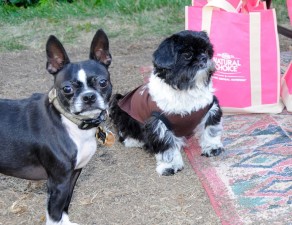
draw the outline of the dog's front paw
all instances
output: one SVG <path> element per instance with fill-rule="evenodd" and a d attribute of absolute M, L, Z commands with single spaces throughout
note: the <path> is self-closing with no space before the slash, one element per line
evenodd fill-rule
<path fill-rule="evenodd" d="M 224 148 L 220 148 L 222 147 L 215 149 L 211 149 L 210 151 L 204 152 L 200 155 L 203 156 L 210 157 L 213 156 L 217 156 L 221 154 L 223 151 L 224 153 Z"/>
<path fill-rule="evenodd" d="M 68 215 L 65 213 L 64 212 L 62 220 L 61 225 L 79 225 L 79 224 L 71 222 L 69 219 Z"/>
<path fill-rule="evenodd" d="M 68 215 L 65 213 L 62 214 L 62 218 L 61 220 L 57 222 L 52 220 L 50 216 L 49 216 L 47 212 L 47 218 L 46 225 L 78 225 L 80 224 L 70 222 Z"/>
<path fill-rule="evenodd" d="M 156 170 L 159 175 L 166 176 L 174 175 L 176 173 L 182 170 L 183 168 L 183 164 L 181 165 L 174 165 L 170 163 L 160 163 L 156 168 Z"/>

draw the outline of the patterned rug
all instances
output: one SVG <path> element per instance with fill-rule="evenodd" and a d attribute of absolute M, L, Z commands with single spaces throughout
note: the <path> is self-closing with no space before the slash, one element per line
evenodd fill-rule
<path fill-rule="evenodd" d="M 222 224 L 238 225 L 243 224 L 275 224 L 292 225 L 292 114 L 285 112 L 277 115 L 257 114 L 224 116 L 224 129 L 223 142 L 226 150 L 221 156 L 208 158 L 200 156 L 201 152 L 195 139 L 190 139 L 189 144 L 185 151 L 194 170 L 199 177 L 209 197 L 210 201 L 221 220 Z"/>
<path fill-rule="evenodd" d="M 281 74 L 284 74 L 287 69 L 287 68 L 289 64 L 292 60 L 292 51 L 288 51 L 286 52 L 281 52 L 280 55 L 280 64 Z"/>

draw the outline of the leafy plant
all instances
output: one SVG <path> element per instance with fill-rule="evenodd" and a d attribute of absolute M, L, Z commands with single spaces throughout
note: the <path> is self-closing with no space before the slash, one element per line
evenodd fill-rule
<path fill-rule="evenodd" d="M 31 6 L 38 4 L 38 3 L 42 5 L 47 4 L 52 1 L 50 0 L 1 0 L 1 4 L 4 5 L 4 4 L 13 5 L 18 7 L 22 7 L 22 6 L 26 7 Z M 57 1 L 69 2 L 73 2 L 73 0 L 59 0 Z"/>

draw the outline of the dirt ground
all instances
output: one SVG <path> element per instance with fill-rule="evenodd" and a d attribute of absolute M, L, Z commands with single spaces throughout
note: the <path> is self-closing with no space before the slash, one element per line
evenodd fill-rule
<path fill-rule="evenodd" d="M 71 221 L 82 224 L 122 225 L 157 224 L 219 224 L 219 220 L 212 208 L 198 179 L 185 158 L 185 169 L 176 175 L 168 177 L 159 177 L 155 170 L 155 159 L 140 149 L 127 149 L 117 142 L 112 148 L 100 147 L 88 165 L 84 168 L 76 186 L 69 213 Z M 30 96 L 34 92 L 46 92 L 52 85 L 52 76 L 46 72 L 45 67 L 46 58 L 44 49 L 37 51 L 24 51 L 13 53 L 0 53 L 0 98 L 21 98 Z M 45 224 L 46 187 L 45 182 L 33 182 L 0 175 L 0 225 L 30 225 Z M 160 41 L 157 37 L 130 43 L 114 40 L 110 45 L 113 61 L 110 69 L 114 92 L 124 92 L 142 83 L 142 77 L 140 67 L 151 65 L 152 53 Z M 77 48 L 66 49 L 72 62 L 87 59 L 89 46 L 92 36 L 88 35 L 82 42 L 81 46 Z"/>
<path fill-rule="evenodd" d="M 121 144 L 116 142 L 114 146 L 109 148 L 99 147 L 96 154 L 82 172 L 76 186 L 69 213 L 71 221 L 81 224 L 92 225 L 96 224 L 107 225 L 164 225 L 168 224 L 175 225 L 186 225 L 205 224 L 216 225 L 220 223 L 196 175 L 191 168 L 184 154 L 185 166 L 184 170 L 174 176 L 166 177 L 160 177 L 155 171 L 155 158 L 139 149 L 126 149 Z M 45 67 L 46 58 L 44 49 L 0 54 L 0 98 L 21 98 L 30 96 L 34 92 L 46 92 L 52 85 L 52 76 L 46 72 Z M 31 225 L 44 224 L 45 219 L 46 191 L 45 181 L 33 182 L 0 175 L 0 225 Z M 124 40 L 114 39 L 110 44 L 111 52 L 113 56 L 113 62 L 110 68 L 112 82 L 114 87 L 114 92 L 125 92 L 142 83 L 141 67 L 151 65 L 152 53 L 161 40 L 157 38 L 149 38 L 130 43 Z M 66 49 L 72 62 L 87 59 L 89 46 L 92 36 L 89 34 L 80 41 L 78 48 Z"/>

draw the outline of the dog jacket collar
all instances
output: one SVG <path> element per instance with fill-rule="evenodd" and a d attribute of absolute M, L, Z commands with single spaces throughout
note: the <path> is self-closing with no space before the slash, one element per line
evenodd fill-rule
<path fill-rule="evenodd" d="M 79 115 L 75 115 L 67 111 L 64 107 L 60 102 L 57 96 L 57 92 L 55 88 L 54 88 L 49 92 L 48 96 L 49 98 L 49 102 L 52 103 L 57 110 L 59 112 L 69 120 L 75 124 L 81 129 L 90 129 L 96 127 L 97 127 L 103 122 L 106 120 L 106 111 L 104 110 L 103 109 L 97 118 L 92 118 L 84 116 Z"/>
<path fill-rule="evenodd" d="M 193 111 L 192 113 L 187 115 L 173 114 L 164 114 L 163 112 L 152 99 L 150 95 L 146 84 L 137 88 L 131 92 L 127 94 L 124 98 L 120 100 L 118 104 L 120 108 L 133 118 L 143 124 L 152 116 L 158 117 L 159 118 L 167 121 L 166 125 L 169 129 L 173 131 L 176 136 L 180 137 L 184 136 L 189 138 L 193 133 L 198 124 L 199 124 L 208 111 L 211 105 L 208 105 L 204 108 L 197 111 Z"/>

